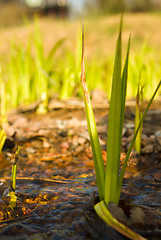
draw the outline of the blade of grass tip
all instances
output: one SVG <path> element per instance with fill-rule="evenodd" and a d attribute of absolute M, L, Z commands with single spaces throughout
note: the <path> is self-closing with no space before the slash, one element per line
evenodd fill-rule
<path fill-rule="evenodd" d="M 161 80 L 160 80 L 150 100 L 148 103 L 148 104 L 143 114 L 139 124 L 133 136 L 132 140 L 128 149 L 124 163 L 122 167 L 119 179 L 118 186 L 118 192 L 120 196 L 123 181 L 126 167 L 127 166 L 127 162 L 129 158 L 133 146 L 137 135 L 139 130 L 143 123 L 143 121 L 155 97 L 161 85 Z"/>
<path fill-rule="evenodd" d="M 3 129 L 2 131 L 1 129 L 0 134 L 0 152 L 1 152 L 4 145 L 6 139 L 6 135 Z"/>
<path fill-rule="evenodd" d="M 143 112 L 144 101 L 143 94 L 144 85 L 141 86 L 140 96 L 141 100 L 140 98 L 141 103 L 140 110 L 140 120 L 142 118 Z M 142 130 L 143 124 L 142 122 L 141 128 L 141 132 L 142 134 Z M 140 146 L 141 144 L 141 134 L 140 136 Z"/>
<path fill-rule="evenodd" d="M 136 98 L 135 114 L 135 132 L 137 128 L 141 119 L 140 110 L 140 84 L 138 84 L 138 88 Z M 136 137 L 134 145 L 135 150 L 140 154 L 141 138 L 141 127 Z"/>
<path fill-rule="evenodd" d="M 131 36 L 129 36 L 127 51 L 126 58 L 125 62 L 122 76 L 121 80 L 122 84 L 122 88 L 121 95 L 122 93 L 121 109 L 121 120 L 120 135 L 120 143 L 122 140 L 122 132 L 124 119 L 125 107 L 127 87 L 128 72 L 129 56 L 130 46 Z"/>
<path fill-rule="evenodd" d="M 99 195 L 100 200 L 104 199 L 104 189 L 105 173 L 105 169 L 103 160 L 102 155 L 100 144 L 96 127 L 96 125 L 93 112 L 91 103 L 90 99 L 86 82 L 85 71 L 84 51 L 84 23 L 82 23 L 82 51 L 81 70 L 81 82 L 83 89 L 85 106 L 87 121 L 88 128 L 91 145 L 93 154 L 93 157 L 96 175 L 97 183 L 98 187 Z"/>
<path fill-rule="evenodd" d="M 7 116 L 6 111 L 6 93 L 4 81 L 1 85 L 1 97 L 2 95 L 1 102 L 1 124 L 7 123 L 7 117 L 6 114 Z"/>
<path fill-rule="evenodd" d="M 118 232 L 127 237 L 130 239 L 135 240 L 147 240 L 141 236 L 120 222 L 115 218 L 112 215 L 106 206 L 104 202 L 105 201 L 102 201 L 100 202 L 94 206 L 95 210 L 99 217 L 103 220 L 110 226 Z"/>
<path fill-rule="evenodd" d="M 115 59 L 113 76 L 111 96 L 109 113 L 108 126 L 107 150 L 106 174 L 105 183 L 105 202 L 107 206 L 110 201 L 117 203 L 116 197 L 116 193 L 118 182 L 119 169 L 120 153 L 121 143 L 120 139 L 121 139 L 120 135 L 121 131 L 121 119 L 122 93 L 121 72 L 121 46 L 122 24 L 122 19 L 121 17 L 119 33 L 117 41 Z"/>

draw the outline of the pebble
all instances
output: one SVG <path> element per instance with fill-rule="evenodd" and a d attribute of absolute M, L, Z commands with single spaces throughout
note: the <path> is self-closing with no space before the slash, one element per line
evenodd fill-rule
<path fill-rule="evenodd" d="M 33 140 L 31 143 L 32 147 L 38 149 L 40 148 L 41 150 L 43 143 L 41 140 Z"/>
<path fill-rule="evenodd" d="M 113 216 L 114 217 L 120 221 L 124 223 L 126 223 L 128 219 L 124 212 L 121 208 L 117 206 L 118 205 L 113 202 L 109 202 L 108 207 L 109 210 Z"/>
<path fill-rule="evenodd" d="M 145 224 L 146 222 L 146 216 L 144 212 L 140 207 L 136 206 L 135 206 L 131 208 L 130 211 L 130 224 L 136 223 Z"/>
<path fill-rule="evenodd" d="M 125 125 L 127 129 L 129 129 L 133 128 L 133 130 L 135 126 L 134 123 L 129 123 L 131 122 L 125 124 Z"/>
<path fill-rule="evenodd" d="M 161 172 L 157 172 L 153 174 L 153 177 L 156 182 L 161 182 Z"/>
<path fill-rule="evenodd" d="M 131 143 L 133 136 L 134 135 L 130 135 L 130 136 L 126 138 L 126 142 L 129 143 Z"/>
<path fill-rule="evenodd" d="M 125 128 L 123 128 L 122 135 L 124 137 L 127 131 L 127 129 Z"/>
<path fill-rule="evenodd" d="M 159 139 L 158 137 L 156 140 L 156 148 L 158 152 L 161 152 L 161 138 Z"/>
<path fill-rule="evenodd" d="M 31 147 L 27 147 L 26 150 L 27 153 L 29 154 L 33 154 L 37 151 L 35 149 Z"/>
<path fill-rule="evenodd" d="M 77 142 L 79 142 L 77 143 L 81 145 L 85 144 L 86 140 L 86 139 L 82 137 L 78 137 Z"/>
<path fill-rule="evenodd" d="M 141 149 L 141 153 L 144 154 L 149 154 L 153 152 L 154 150 L 154 145 L 153 144 L 149 144 L 147 145 L 143 148 Z"/>
<path fill-rule="evenodd" d="M 161 138 L 161 130 L 159 130 L 155 132 L 155 136 L 159 138 Z"/>
<path fill-rule="evenodd" d="M 50 148 L 51 146 L 51 145 L 48 141 L 44 140 L 43 143 L 43 148 Z"/>
<path fill-rule="evenodd" d="M 149 138 L 146 134 L 142 134 L 141 139 L 142 146 L 144 147 L 153 143 L 154 145 L 155 139 L 154 135 L 151 135 Z"/>

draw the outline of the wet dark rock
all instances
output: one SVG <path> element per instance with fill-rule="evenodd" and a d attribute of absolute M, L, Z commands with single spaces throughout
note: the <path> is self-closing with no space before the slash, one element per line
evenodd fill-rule
<path fill-rule="evenodd" d="M 15 147 L 15 142 L 14 138 L 10 137 L 7 137 L 2 150 L 9 149 L 11 149 Z"/>
<path fill-rule="evenodd" d="M 156 182 L 161 182 L 161 172 L 157 172 L 153 174 L 153 177 Z"/>
<path fill-rule="evenodd" d="M 128 238 L 124 237 L 118 233 L 111 227 L 106 224 L 102 219 L 100 219 L 94 210 L 93 206 L 92 205 L 86 209 L 85 208 L 85 212 L 87 220 L 87 230 L 89 234 L 92 238 L 94 240 L 101 240 L 99 239 L 106 240 L 125 240 Z"/>
<path fill-rule="evenodd" d="M 146 215 L 142 209 L 141 207 L 135 206 L 131 208 L 130 211 L 130 224 L 135 224 L 133 223 L 142 224 L 144 225 L 145 224 L 147 219 L 146 220 Z"/>
<path fill-rule="evenodd" d="M 114 217 L 120 221 L 124 223 L 125 223 L 129 220 L 128 219 L 124 212 L 121 208 L 117 206 L 118 205 L 113 202 L 110 202 L 108 205 L 109 210 Z"/>
<path fill-rule="evenodd" d="M 26 237 L 26 240 L 44 240 L 44 236 L 41 234 L 37 233 L 35 234 L 30 235 L 32 236 Z"/>

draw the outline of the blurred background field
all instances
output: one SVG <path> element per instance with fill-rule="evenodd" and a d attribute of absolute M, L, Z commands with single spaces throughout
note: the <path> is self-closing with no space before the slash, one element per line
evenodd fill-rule
<path fill-rule="evenodd" d="M 66 98 L 71 97 L 82 97 L 82 92 L 80 84 L 81 37 L 81 14 L 83 7 L 83 1 L 78 6 L 70 1 L 67 6 L 65 1 L 57 1 L 59 8 L 51 7 L 30 7 L 23 1 L 8 1 L 0 1 L 1 8 L 0 21 L 0 54 L 1 76 L 1 82 L 4 87 L 1 87 L 1 103 L 3 98 L 7 108 L 15 107 L 21 104 L 27 104 L 44 98 L 48 101 L 50 97 Z M 135 6 L 131 5 L 129 1 L 125 8 L 123 34 L 123 55 L 127 44 L 129 33 L 131 37 L 130 64 L 129 70 L 128 98 L 134 98 L 136 94 L 138 82 L 141 81 L 144 85 L 144 94 L 145 98 L 150 98 L 161 76 L 161 54 L 159 50 L 161 47 L 161 33 L 160 29 L 161 21 L 161 15 L 159 11 L 159 3 L 156 1 L 137 1 Z M 110 97 L 110 88 L 114 56 L 116 40 L 120 18 L 120 11 L 122 6 L 116 4 L 110 5 L 110 1 L 91 1 L 87 1 L 85 17 L 85 44 L 86 72 L 87 80 L 92 98 L 94 89 L 99 89 L 104 90 L 108 100 Z M 106 2 L 109 3 L 107 8 Z"/>

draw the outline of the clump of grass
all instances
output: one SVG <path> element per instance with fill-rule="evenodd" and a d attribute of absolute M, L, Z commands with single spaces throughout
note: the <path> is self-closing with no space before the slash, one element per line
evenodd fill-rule
<path fill-rule="evenodd" d="M 41 102 L 37 110 L 37 113 L 42 114 L 46 113 L 48 111 L 49 91 L 49 83 L 51 72 L 52 70 L 53 72 L 53 59 L 54 55 L 63 43 L 65 40 L 65 38 L 63 38 L 57 41 L 56 43 L 50 51 L 47 57 L 44 56 L 44 49 L 42 40 L 36 18 L 35 21 L 35 32 L 34 37 L 35 37 L 34 41 L 35 51 L 35 65 L 36 69 L 35 74 L 36 84 L 35 82 L 36 90 L 41 99 Z"/>
<path fill-rule="evenodd" d="M 1 121 L 6 122 L 6 111 L 11 108 L 16 107 L 21 104 L 29 104 L 34 101 L 40 100 L 40 105 L 37 111 L 40 113 L 46 113 L 48 109 L 48 103 L 50 95 L 49 90 L 59 91 L 55 86 L 55 82 L 59 81 L 56 76 L 55 69 L 58 64 L 56 58 L 54 58 L 57 51 L 63 44 L 66 38 L 62 38 L 56 42 L 47 55 L 46 57 L 44 51 L 44 46 L 41 35 L 39 29 L 37 19 L 35 19 L 35 29 L 34 33 L 30 36 L 27 42 L 26 46 L 21 43 L 17 43 L 13 39 L 10 44 L 10 52 L 8 61 L 2 64 L 2 68 L 0 68 L 0 81 L 1 89 L 0 93 L 1 115 Z"/>
<path fill-rule="evenodd" d="M 95 205 L 95 209 L 98 215 L 110 225 L 120 232 L 132 239 L 144 239 L 135 233 L 130 230 L 126 227 L 122 226 L 111 214 L 108 209 L 108 203 L 113 202 L 118 205 L 120 197 L 122 185 L 124 177 L 126 166 L 137 135 L 142 125 L 143 121 L 150 106 L 161 84 L 161 81 L 159 81 L 158 85 L 145 110 L 134 134 L 130 145 L 128 149 L 124 163 L 120 172 L 120 157 L 121 149 L 122 133 L 124 117 L 126 94 L 127 83 L 128 73 L 129 53 L 130 47 L 130 36 L 129 38 L 126 57 L 123 69 L 123 71 L 121 66 L 122 64 L 122 56 L 121 52 L 122 44 L 121 38 L 122 32 L 122 17 L 121 19 L 119 33 L 117 41 L 115 59 L 113 71 L 112 87 L 109 113 L 108 126 L 107 152 L 106 171 L 105 169 L 102 154 L 95 121 L 91 103 L 87 86 L 86 81 L 85 71 L 84 48 L 84 25 L 82 32 L 82 51 L 81 74 L 81 82 L 83 89 L 85 106 L 88 128 L 92 150 L 98 188 L 100 202 Z"/>

